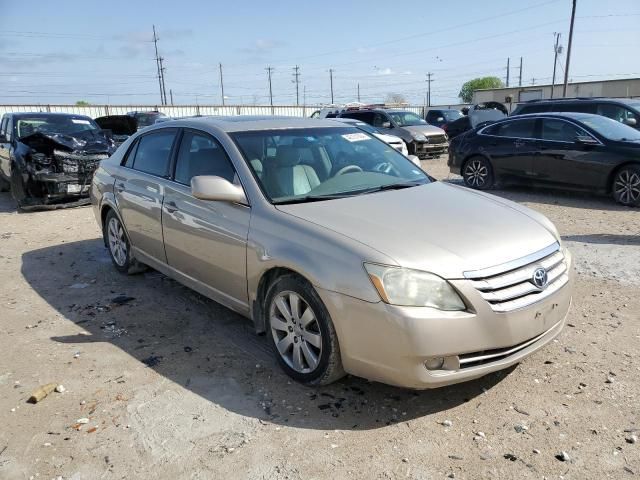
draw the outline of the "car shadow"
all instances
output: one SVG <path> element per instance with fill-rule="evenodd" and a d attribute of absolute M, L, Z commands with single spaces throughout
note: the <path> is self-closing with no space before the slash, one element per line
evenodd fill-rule
<path fill-rule="evenodd" d="M 628 235 L 624 234 L 597 234 L 575 235 L 566 235 L 561 238 L 565 241 L 582 243 L 599 244 L 621 245 L 640 246 L 640 232 L 634 235 L 632 234 Z"/>
<path fill-rule="evenodd" d="M 152 270 L 140 275 L 126 276 L 116 272 L 100 238 L 66 243 L 23 253 L 21 273 L 34 291 L 66 318 L 85 330 L 81 334 L 51 337 L 53 341 L 77 346 L 85 352 L 96 342 L 108 342 L 171 381 L 232 412 L 270 422 L 311 429 L 372 429 L 448 410 L 469 401 L 482 402 L 477 397 L 510 373 L 513 368 L 458 385 L 428 391 L 415 391 L 393 387 L 349 376 L 329 386 L 309 387 L 294 382 L 281 371 L 265 338 L 256 335 L 247 319 Z"/>

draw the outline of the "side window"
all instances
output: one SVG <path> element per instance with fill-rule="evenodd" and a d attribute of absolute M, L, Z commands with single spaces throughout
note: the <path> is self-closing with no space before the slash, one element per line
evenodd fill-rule
<path fill-rule="evenodd" d="M 555 119 L 542 119 L 542 139 L 551 141 L 574 142 L 577 138 L 579 136 L 588 134 L 578 127 L 566 121 Z"/>
<path fill-rule="evenodd" d="M 436 121 L 439 116 L 439 112 L 435 111 L 432 110 L 427 113 L 427 117 L 426 118 L 427 122 L 432 123 L 430 122 Z"/>
<path fill-rule="evenodd" d="M 373 117 L 373 120 L 372 125 L 375 127 L 379 128 L 383 128 L 383 123 L 388 122 L 390 122 L 390 119 L 385 115 L 381 113 L 375 113 Z"/>
<path fill-rule="evenodd" d="M 125 161 L 123 165 L 129 168 L 133 168 L 133 162 L 139 144 L 139 140 L 136 140 L 127 153 Z"/>
<path fill-rule="evenodd" d="M 8 119 L 5 115 L 1 120 L 0 125 L 0 135 L 5 135 L 6 131 L 6 127 Z"/>
<path fill-rule="evenodd" d="M 636 118 L 633 112 L 621 106 L 613 104 L 598 104 L 597 109 L 597 114 L 607 117 L 622 123 L 631 118 Z"/>
<path fill-rule="evenodd" d="M 567 112 L 586 113 L 590 113 L 595 114 L 597 109 L 596 108 L 596 104 L 592 103 L 566 103 L 560 102 L 554 106 L 553 111 L 556 112 Z"/>
<path fill-rule="evenodd" d="M 208 135 L 189 130 L 185 130 L 181 143 L 176 164 L 175 175 L 175 181 L 189 186 L 192 177 L 200 175 L 211 175 L 221 177 L 233 183 L 235 179 L 235 170 L 230 160 L 221 145 L 214 139 Z"/>
<path fill-rule="evenodd" d="M 488 128 L 482 133 L 504 137 L 514 138 L 533 139 L 535 130 L 535 119 L 525 119 L 521 120 L 515 120 L 501 123 Z"/>
<path fill-rule="evenodd" d="M 371 112 L 348 112 L 350 113 L 343 114 L 342 117 L 355 119 L 358 120 L 362 121 L 369 124 L 373 124 L 373 118 L 374 114 Z"/>
<path fill-rule="evenodd" d="M 133 162 L 133 168 L 136 170 L 158 176 L 163 177 L 168 175 L 171 150 L 176 134 L 176 130 L 172 129 L 170 130 L 162 130 L 142 136 L 138 141 Z"/>
<path fill-rule="evenodd" d="M 551 105 L 537 104 L 539 105 L 529 105 L 522 108 L 518 113 L 519 114 L 543 113 L 545 113 L 551 111 Z"/>
<path fill-rule="evenodd" d="M 11 142 L 13 138 L 13 118 L 11 117 L 6 117 L 5 133 L 8 141 Z"/>

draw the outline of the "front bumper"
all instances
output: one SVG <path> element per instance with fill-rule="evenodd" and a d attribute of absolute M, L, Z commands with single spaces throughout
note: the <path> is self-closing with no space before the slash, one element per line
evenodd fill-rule
<path fill-rule="evenodd" d="M 448 143 L 442 143 L 434 144 L 423 142 L 419 142 L 415 141 L 412 142 L 413 146 L 414 154 L 421 159 L 437 156 L 448 152 Z"/>
<path fill-rule="evenodd" d="M 422 389 L 439 387 L 474 379 L 514 365 L 541 348 L 555 338 L 562 330 L 571 302 L 571 279 L 566 285 L 545 299 L 521 309 L 505 313 L 495 312 L 468 280 L 455 280 L 450 282 L 473 307 L 463 312 L 446 312 L 424 307 L 400 307 L 388 305 L 382 302 L 370 303 L 334 292 L 317 289 L 333 320 L 340 344 L 343 366 L 348 373 L 375 381 L 407 388 Z M 424 362 L 435 357 L 447 358 L 443 369 L 427 370 Z"/>

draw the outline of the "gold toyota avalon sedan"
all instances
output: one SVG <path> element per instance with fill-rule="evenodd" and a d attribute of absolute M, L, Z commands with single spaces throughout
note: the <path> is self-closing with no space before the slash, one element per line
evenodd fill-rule
<path fill-rule="evenodd" d="M 93 207 L 116 270 L 130 274 L 149 266 L 252 320 L 257 333 L 266 333 L 280 364 L 288 375 L 305 384 L 328 384 L 348 373 L 384 383 L 417 389 L 438 387 L 472 379 L 514 365 L 552 340 L 561 331 L 571 302 L 571 258 L 552 223 L 542 215 L 510 201 L 435 180 L 391 146 L 361 130 L 329 120 L 270 117 L 208 117 L 169 121 L 144 129 L 128 139 L 95 173 L 91 191 Z"/>

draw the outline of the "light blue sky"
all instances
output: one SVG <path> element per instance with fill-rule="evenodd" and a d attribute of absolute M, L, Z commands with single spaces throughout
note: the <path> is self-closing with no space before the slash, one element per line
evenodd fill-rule
<path fill-rule="evenodd" d="M 300 103 L 306 86 L 306 104 L 328 103 L 330 98 L 329 69 L 334 69 L 335 102 L 356 101 L 356 87 L 359 82 L 363 102 L 383 101 L 390 92 L 402 94 L 413 103 L 423 104 L 426 89 L 425 74 L 433 71 L 432 104 L 456 103 L 461 83 L 476 76 L 495 75 L 505 78 L 507 57 L 511 57 L 511 85 L 517 85 L 519 57 L 524 57 L 523 84 L 550 82 L 553 64 L 553 32 L 562 32 L 562 45 L 567 44 L 571 0 L 463 0 L 367 1 L 329 0 L 310 2 L 300 0 L 220 2 L 187 0 L 177 1 L 33 1 L 28 3 L 0 0 L 0 103 L 67 103 L 82 99 L 95 103 L 158 103 L 159 98 L 151 30 L 154 23 L 160 36 L 159 49 L 166 62 L 166 87 L 173 90 L 175 104 L 220 102 L 218 62 L 223 63 L 226 103 L 268 104 L 267 65 L 274 66 L 273 89 L 275 104 L 295 104 L 294 64 L 301 67 Z M 570 73 L 574 81 L 640 76 L 640 0 L 579 0 Z"/>

